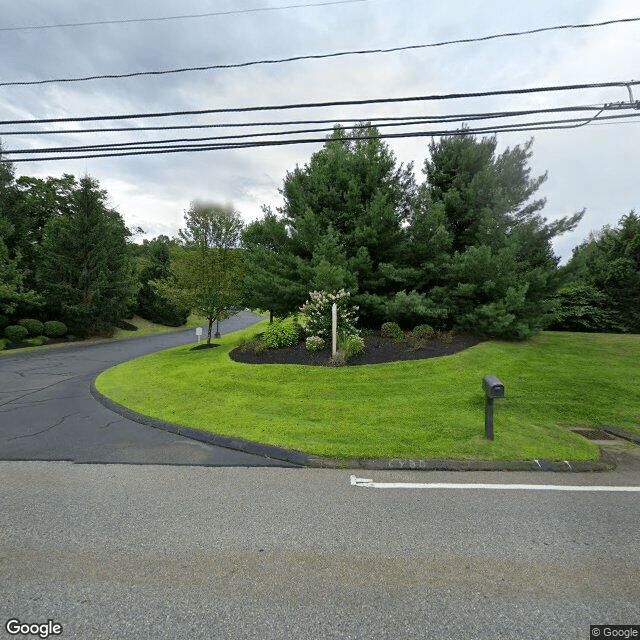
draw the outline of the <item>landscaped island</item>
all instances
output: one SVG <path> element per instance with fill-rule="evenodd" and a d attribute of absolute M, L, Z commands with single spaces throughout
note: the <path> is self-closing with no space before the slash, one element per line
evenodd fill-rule
<path fill-rule="evenodd" d="M 234 362 L 228 355 L 243 340 L 265 331 L 267 322 L 222 338 L 218 349 L 194 351 L 188 345 L 139 358 L 113 368 L 100 375 L 95 384 L 101 393 L 139 413 L 205 431 L 293 449 L 315 455 L 343 458 L 424 458 L 520 460 L 598 460 L 598 446 L 571 432 L 569 428 L 614 425 L 640 434 L 640 382 L 637 364 L 640 359 L 640 336 L 544 332 L 526 342 L 486 341 L 449 356 L 362 366 L 328 367 L 290 364 L 259 366 Z M 499 376 L 506 386 L 506 398 L 496 405 L 494 441 L 484 439 L 482 377 L 489 372 Z"/>

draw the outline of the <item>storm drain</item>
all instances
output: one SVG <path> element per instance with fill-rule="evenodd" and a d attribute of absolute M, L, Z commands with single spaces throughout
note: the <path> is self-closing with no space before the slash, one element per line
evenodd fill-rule
<path fill-rule="evenodd" d="M 590 440 L 616 440 L 616 438 L 602 429 L 571 429 L 572 432 L 582 436 Z"/>

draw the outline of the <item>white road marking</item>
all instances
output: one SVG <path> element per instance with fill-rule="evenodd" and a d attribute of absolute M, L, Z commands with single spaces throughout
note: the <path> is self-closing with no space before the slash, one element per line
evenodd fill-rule
<path fill-rule="evenodd" d="M 368 488 L 387 489 L 469 489 L 500 490 L 519 490 L 552 491 L 595 492 L 640 492 L 640 487 L 636 486 L 577 485 L 514 484 L 468 483 L 438 483 L 376 482 L 370 479 L 360 478 L 350 475 L 351 485 Z"/>

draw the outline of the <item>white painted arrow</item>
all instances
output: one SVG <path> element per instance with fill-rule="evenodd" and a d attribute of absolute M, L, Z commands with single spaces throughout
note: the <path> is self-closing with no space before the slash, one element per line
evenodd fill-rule
<path fill-rule="evenodd" d="M 371 479 L 359 478 L 352 474 L 350 477 L 351 485 L 361 487 L 383 489 L 444 489 L 483 490 L 519 490 L 552 491 L 595 492 L 640 492 L 640 487 L 634 486 L 577 485 L 514 484 L 468 483 L 439 483 L 375 482 Z"/>

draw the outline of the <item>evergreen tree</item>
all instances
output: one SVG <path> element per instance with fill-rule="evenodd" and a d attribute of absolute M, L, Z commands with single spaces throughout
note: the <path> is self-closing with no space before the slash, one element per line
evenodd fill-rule
<path fill-rule="evenodd" d="M 557 257 L 552 253 L 551 239 L 576 227 L 584 212 L 550 223 L 538 213 L 545 205 L 544 199 L 530 200 L 547 176 L 531 179 L 528 165 L 532 142 L 506 150 L 499 156 L 495 154 L 496 138 L 479 140 L 464 132 L 456 136 L 444 138 L 430 145 L 430 157 L 425 163 L 426 181 L 419 193 L 419 201 L 409 233 L 411 250 L 407 262 L 416 297 L 423 296 L 426 322 L 434 318 L 441 325 L 503 337 L 525 338 L 542 329 L 551 317 L 552 305 L 548 300 L 557 287 Z"/>
<path fill-rule="evenodd" d="M 245 304 L 251 308 L 264 309 L 270 311 L 270 322 L 277 316 L 285 316 L 301 306 L 308 292 L 298 271 L 301 263 L 293 253 L 293 246 L 283 219 L 277 217 L 269 208 L 263 208 L 264 217 L 247 225 L 242 234 L 242 240 L 247 268 L 245 280 Z"/>
<path fill-rule="evenodd" d="M 374 137 L 379 133 L 373 126 L 361 125 L 348 132 L 337 125 L 321 150 L 313 154 L 308 164 L 287 174 L 282 191 L 284 205 L 281 211 L 290 233 L 292 252 L 302 263 L 298 271 L 303 283 L 310 291 L 322 270 L 322 278 L 337 281 L 342 278 L 346 287 L 352 292 L 359 292 L 352 300 L 360 306 L 360 318 L 366 324 L 375 324 L 380 321 L 380 304 L 394 289 L 395 284 L 385 271 L 384 264 L 395 264 L 402 252 L 404 237 L 403 224 L 409 219 L 415 188 L 412 166 L 397 165 L 395 157 L 386 144 Z M 330 265 L 329 261 L 334 255 L 341 264 Z M 322 261 L 321 251 L 332 253 Z M 337 270 L 330 275 L 331 268 Z"/>
<path fill-rule="evenodd" d="M 46 296 L 47 306 L 51 315 L 64 321 L 74 335 L 83 336 L 110 331 L 117 322 L 128 315 L 127 310 L 136 294 L 126 241 L 130 234 L 119 214 L 107 206 L 106 192 L 99 190 L 98 182 L 86 175 L 80 180 L 77 188 L 72 191 L 69 211 L 50 219 L 43 232 L 42 249 L 39 265 L 39 280 Z"/>

